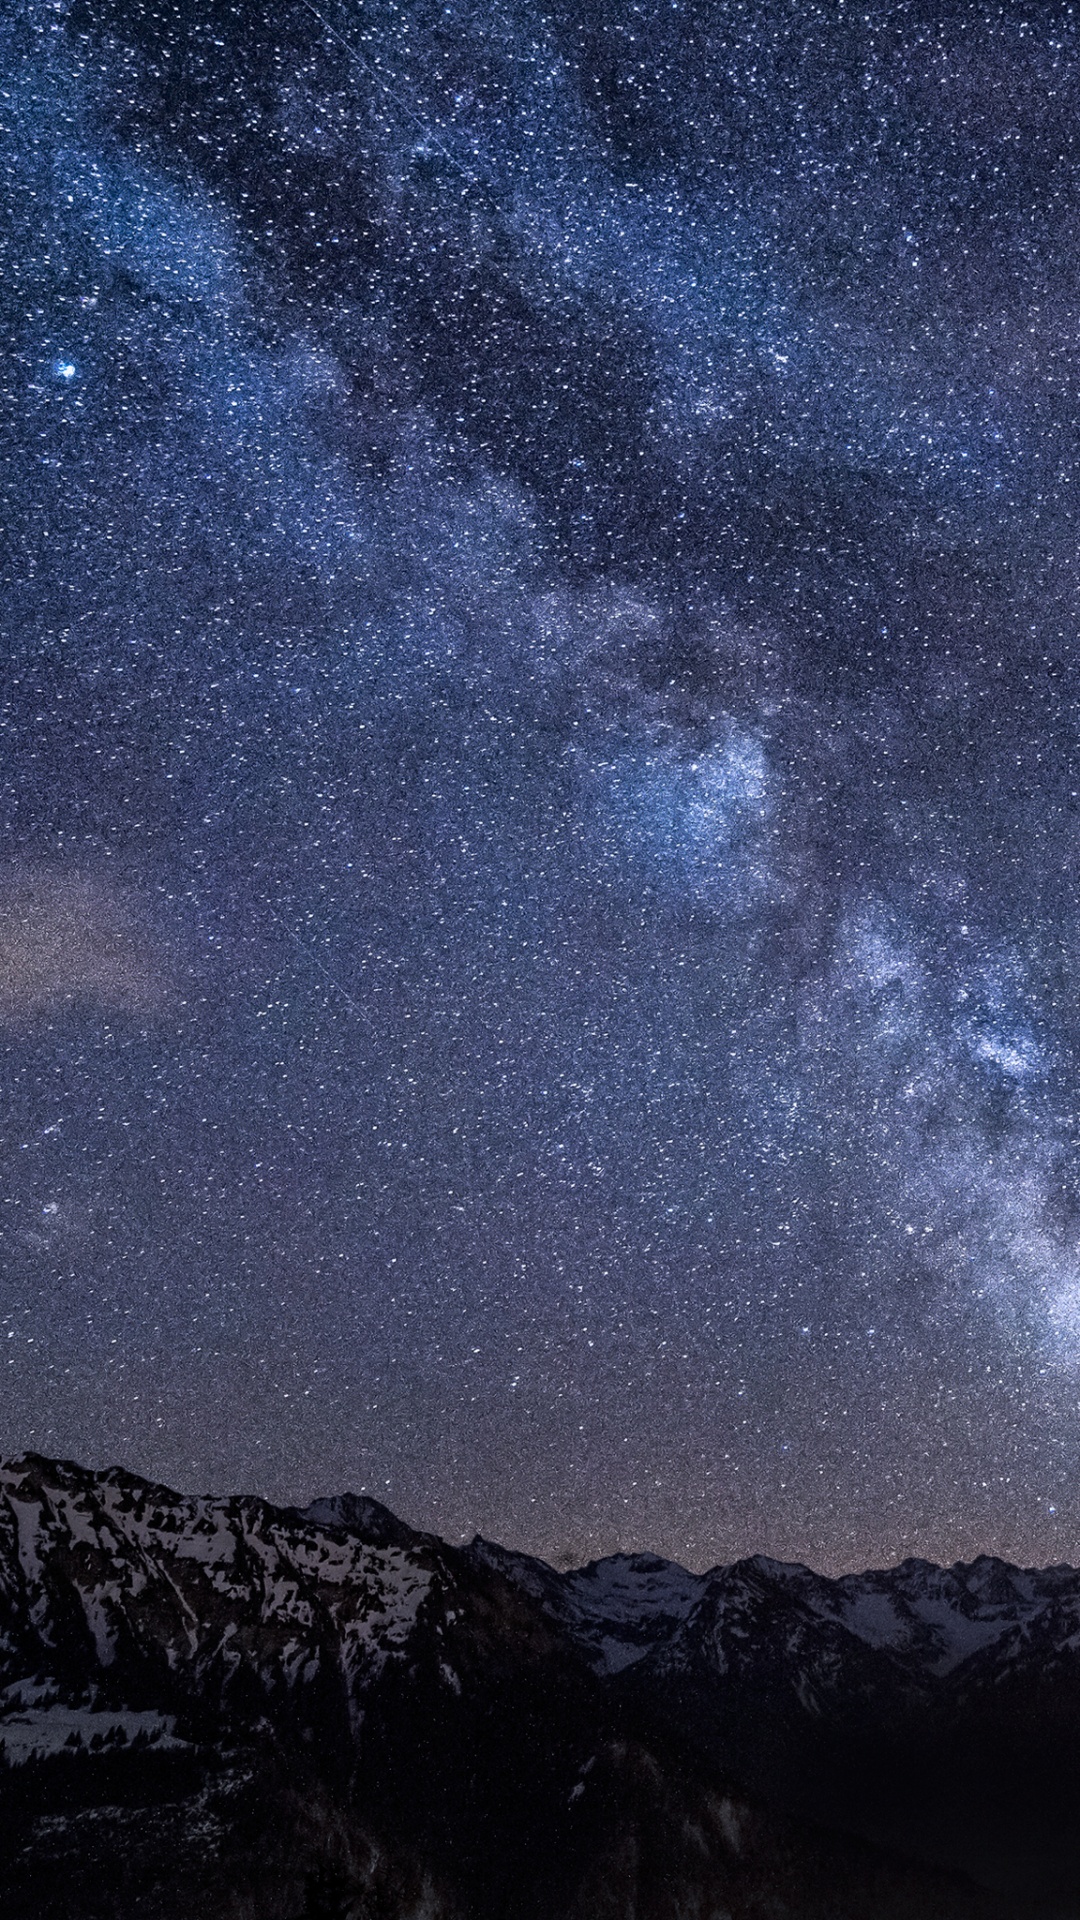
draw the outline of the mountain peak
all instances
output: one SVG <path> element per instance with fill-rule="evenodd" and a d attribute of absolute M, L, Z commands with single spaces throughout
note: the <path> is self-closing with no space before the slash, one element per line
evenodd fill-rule
<path fill-rule="evenodd" d="M 378 1546 L 393 1546 L 407 1549 L 431 1537 L 413 1530 L 380 1501 L 368 1495 L 346 1492 L 340 1495 L 319 1497 L 298 1511 L 302 1518 L 318 1526 L 336 1528 Z"/>

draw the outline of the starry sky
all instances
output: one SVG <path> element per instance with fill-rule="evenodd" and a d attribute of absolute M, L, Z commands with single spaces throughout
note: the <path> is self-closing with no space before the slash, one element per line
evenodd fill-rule
<path fill-rule="evenodd" d="M 4 637 L 0 658 L 0 1443 L 288 1501 L 359 1488 L 453 1539 L 479 1531 L 563 1563 L 647 1545 L 699 1567 L 757 1549 L 833 1570 L 921 1555 L 1080 1561 L 1080 26 L 1069 6 L 708 0 L 195 0 L 27 0 L 0 15 L 0 464 Z"/>

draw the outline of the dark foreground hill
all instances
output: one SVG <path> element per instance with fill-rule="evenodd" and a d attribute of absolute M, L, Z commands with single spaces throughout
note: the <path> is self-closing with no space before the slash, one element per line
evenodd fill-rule
<path fill-rule="evenodd" d="M 29 1455 L 0 1468 L 0 1911 L 10 1920 L 554 1920 L 1080 1920 L 1080 1575 L 1065 1567 L 1029 1574 L 988 1559 L 946 1571 L 921 1563 L 836 1581 L 758 1558 L 700 1576 L 648 1556 L 618 1557 L 566 1575 L 479 1540 L 463 1550 L 409 1530 L 376 1503 L 348 1496 L 286 1511 L 254 1499 L 182 1497 L 118 1471 L 99 1474 Z"/>

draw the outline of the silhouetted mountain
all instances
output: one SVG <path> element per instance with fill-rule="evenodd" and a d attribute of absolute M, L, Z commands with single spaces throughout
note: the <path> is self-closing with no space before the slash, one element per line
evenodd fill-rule
<path fill-rule="evenodd" d="M 0 1913 L 15 1920 L 316 1920 L 798 1920 L 995 1920 L 1080 1916 L 1077 1770 L 1080 1753 L 1080 1575 L 1062 1567 L 1033 1575 L 986 1560 L 944 1571 L 921 1563 L 836 1581 L 760 1558 L 698 1576 L 649 1555 L 618 1556 L 566 1574 L 478 1539 L 463 1550 L 408 1528 L 379 1503 L 353 1494 L 286 1511 L 256 1499 L 183 1497 L 115 1469 L 102 1474 L 29 1455 L 0 1469 Z"/>

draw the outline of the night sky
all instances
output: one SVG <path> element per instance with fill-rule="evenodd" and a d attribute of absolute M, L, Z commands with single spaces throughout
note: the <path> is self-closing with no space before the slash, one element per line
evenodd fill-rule
<path fill-rule="evenodd" d="M 647 1545 L 699 1567 L 757 1549 L 828 1569 L 994 1550 L 1025 1562 L 1080 1558 L 1080 29 L 1070 7 L 500 0 L 274 0 L 11 0 L 0 23 L 3 645 L 0 660 L 0 1445 L 123 1465 L 182 1486 L 302 1499 L 352 1486 L 454 1539 L 477 1530 L 562 1562 Z"/>

